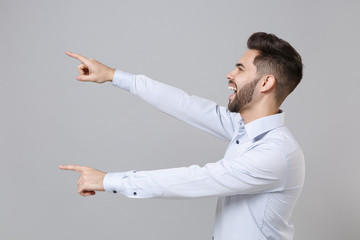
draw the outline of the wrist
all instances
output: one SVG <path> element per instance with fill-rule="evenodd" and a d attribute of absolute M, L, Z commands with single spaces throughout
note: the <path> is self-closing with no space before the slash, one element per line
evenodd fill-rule
<path fill-rule="evenodd" d="M 109 80 L 106 80 L 112 82 L 113 79 L 115 74 L 116 69 L 109 68 L 108 75 L 107 79 Z"/>

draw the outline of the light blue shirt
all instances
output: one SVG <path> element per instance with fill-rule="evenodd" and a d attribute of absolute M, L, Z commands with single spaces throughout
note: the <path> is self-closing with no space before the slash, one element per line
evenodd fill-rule
<path fill-rule="evenodd" d="M 218 196 L 218 200 L 213 235 L 213 240 L 234 240 L 265 239 L 288 240 L 293 239 L 294 229 L 291 220 L 292 211 L 303 187 L 305 171 L 304 158 L 302 151 L 292 135 L 284 125 L 284 112 L 258 119 L 245 125 L 240 113 L 231 113 L 228 109 L 208 100 L 190 95 L 181 90 L 153 80 L 143 75 L 135 75 L 116 70 L 113 80 L 114 85 L 130 92 L 162 111 L 220 138 L 230 142 L 223 158 L 216 163 L 209 163 L 202 167 L 195 165 L 186 167 L 148 171 L 132 171 L 106 174 L 103 184 L 106 191 L 124 195 L 130 198 L 188 198 Z"/>

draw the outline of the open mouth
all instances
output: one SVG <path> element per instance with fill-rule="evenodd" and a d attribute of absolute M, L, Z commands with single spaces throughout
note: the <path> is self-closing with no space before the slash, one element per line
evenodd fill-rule
<path fill-rule="evenodd" d="M 236 93 L 237 88 L 232 86 L 229 86 L 228 89 L 234 91 L 234 93 L 229 96 L 229 99 L 231 99 Z"/>

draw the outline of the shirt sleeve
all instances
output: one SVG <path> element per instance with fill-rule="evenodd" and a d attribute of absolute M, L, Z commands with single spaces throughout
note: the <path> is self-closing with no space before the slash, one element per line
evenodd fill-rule
<path fill-rule="evenodd" d="M 234 117 L 238 114 L 230 112 L 227 108 L 220 106 L 213 102 L 196 96 L 192 96 L 181 90 L 151 79 L 143 75 L 135 75 L 117 70 L 116 71 L 113 80 L 113 85 L 121 88 L 132 93 L 151 105 L 163 112 L 179 119 L 191 125 L 209 133 L 217 137 L 227 141 L 231 140 L 234 131 L 235 131 L 233 123 Z"/>
<path fill-rule="evenodd" d="M 199 197 L 226 196 L 240 194 L 255 194 L 259 193 L 279 191 L 283 190 L 286 180 L 286 173 L 287 165 L 285 157 L 281 152 L 274 150 L 268 146 L 264 145 L 255 147 L 244 154 L 233 159 L 222 159 L 215 163 L 209 163 L 202 167 L 195 165 L 188 167 L 175 168 L 149 171 L 130 171 L 123 173 L 108 173 L 104 180 L 104 185 L 112 187 L 104 189 L 109 192 L 118 193 L 130 198 L 190 198 Z"/>

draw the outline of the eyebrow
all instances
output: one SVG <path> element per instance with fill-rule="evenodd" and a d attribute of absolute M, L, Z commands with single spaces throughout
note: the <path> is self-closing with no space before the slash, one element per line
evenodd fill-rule
<path fill-rule="evenodd" d="M 246 67 L 241 63 L 237 63 L 236 62 L 235 67 L 239 68 L 242 67 L 246 69 Z"/>

